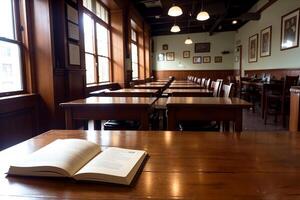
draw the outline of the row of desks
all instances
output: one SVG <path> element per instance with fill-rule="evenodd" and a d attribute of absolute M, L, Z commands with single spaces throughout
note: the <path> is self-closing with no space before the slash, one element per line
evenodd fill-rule
<path fill-rule="evenodd" d="M 227 98 L 205 97 L 188 97 L 184 98 L 180 97 L 175 97 L 163 98 L 163 100 L 159 100 L 154 97 L 90 97 L 85 99 L 81 99 L 61 104 L 65 111 L 66 129 L 74 129 L 74 120 L 106 120 L 110 119 L 121 120 L 136 120 L 141 122 L 140 129 L 143 130 L 148 130 L 149 126 L 149 121 L 148 116 L 152 109 L 157 105 L 167 110 L 168 114 L 168 130 L 177 130 L 177 125 L 180 120 L 202 120 L 231 121 L 235 122 L 235 131 L 240 132 L 242 131 L 242 109 L 249 108 L 251 104 L 239 98 Z M 159 102 L 158 104 L 154 102 Z"/>

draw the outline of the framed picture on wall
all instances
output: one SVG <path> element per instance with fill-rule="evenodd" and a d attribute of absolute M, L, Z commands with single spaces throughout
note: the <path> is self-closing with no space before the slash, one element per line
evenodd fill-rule
<path fill-rule="evenodd" d="M 272 26 L 270 26 L 266 28 L 262 30 L 261 29 L 260 38 L 260 57 L 266 57 L 271 55 L 271 46 L 272 30 Z"/>
<path fill-rule="evenodd" d="M 211 56 L 203 56 L 203 63 L 211 63 Z"/>
<path fill-rule="evenodd" d="M 162 46 L 162 50 L 168 50 L 168 44 L 163 44 Z"/>
<path fill-rule="evenodd" d="M 201 64 L 202 62 L 202 57 L 200 56 L 194 56 L 193 59 L 193 64 Z"/>
<path fill-rule="evenodd" d="M 190 58 L 190 51 L 183 51 L 183 58 Z"/>
<path fill-rule="evenodd" d="M 194 48 L 195 53 L 199 53 L 210 52 L 210 43 L 195 43 L 195 50 Z"/>
<path fill-rule="evenodd" d="M 249 36 L 248 52 L 248 61 L 249 63 L 256 62 L 257 62 L 258 46 L 258 34 L 256 34 L 254 35 L 250 37 Z"/>
<path fill-rule="evenodd" d="M 215 56 L 214 58 L 214 62 L 217 63 L 222 63 L 222 56 Z"/>
<path fill-rule="evenodd" d="M 166 55 L 166 60 L 169 61 L 174 61 L 175 59 L 175 53 L 173 52 L 167 52 Z"/>
<path fill-rule="evenodd" d="M 165 54 L 163 53 L 159 53 L 158 56 L 157 60 L 160 61 L 164 61 L 165 59 Z"/>
<path fill-rule="evenodd" d="M 300 10 L 299 8 L 281 17 L 281 42 L 280 46 L 281 50 L 285 50 L 297 47 L 299 46 L 299 16 Z"/>

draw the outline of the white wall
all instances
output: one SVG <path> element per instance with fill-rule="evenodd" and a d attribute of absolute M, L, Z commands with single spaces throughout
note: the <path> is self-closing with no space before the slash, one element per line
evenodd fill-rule
<path fill-rule="evenodd" d="M 215 33 L 212 37 L 207 33 L 180 34 L 173 35 L 161 36 L 153 37 L 154 43 L 154 51 L 153 58 L 154 70 L 214 70 L 233 69 L 234 42 L 235 32 L 225 32 L 221 33 Z M 211 42 L 211 49 L 210 53 L 194 53 L 194 43 L 198 43 L 201 42 Z M 167 52 L 175 52 L 175 61 L 157 61 L 158 54 Z M 193 56 L 211 56 L 211 63 L 193 64 Z M 223 56 L 223 63 L 214 63 L 214 56 Z M 184 44 L 185 39 L 189 36 L 193 40 L 193 44 L 189 45 Z M 186 50 L 190 51 L 190 58 L 183 58 L 183 51 L 188 51 Z M 168 44 L 168 50 L 162 50 L 162 44 Z M 230 51 L 230 54 L 222 55 L 221 52 L 225 50 L 226 51 Z"/>
<path fill-rule="evenodd" d="M 300 47 L 282 51 L 280 49 L 281 25 L 281 16 L 282 16 L 294 10 L 300 6 L 300 0 L 279 0 L 271 6 L 265 10 L 263 12 L 259 21 L 251 21 L 239 29 L 235 37 L 235 44 L 241 43 L 243 49 L 243 53 L 242 62 L 243 70 L 262 69 L 270 69 L 293 68 L 300 68 Z M 260 57 L 259 53 L 260 43 L 258 46 L 258 61 L 253 63 L 248 63 L 248 38 L 255 34 L 259 34 L 259 41 L 260 39 L 260 31 L 268 26 L 272 26 L 271 56 L 267 57 Z M 235 63 L 235 68 L 238 69 L 237 63 Z M 266 0 L 261 0 L 258 4 L 260 3 Z"/>

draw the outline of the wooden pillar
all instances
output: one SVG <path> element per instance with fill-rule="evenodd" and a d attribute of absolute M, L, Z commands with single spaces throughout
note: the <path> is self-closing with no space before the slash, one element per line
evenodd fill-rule
<path fill-rule="evenodd" d="M 300 102 L 300 88 L 299 86 L 295 86 L 290 89 L 290 114 L 289 127 L 289 131 L 291 132 L 295 132 L 299 131 L 299 124 Z"/>

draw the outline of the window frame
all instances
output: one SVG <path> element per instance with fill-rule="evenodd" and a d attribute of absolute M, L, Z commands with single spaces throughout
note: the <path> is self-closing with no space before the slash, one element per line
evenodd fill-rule
<path fill-rule="evenodd" d="M 22 36 L 22 32 L 27 31 L 21 24 L 21 19 L 25 20 L 27 16 L 21 16 L 20 6 L 20 2 L 17 0 L 12 0 L 13 19 L 14 31 L 14 35 L 15 39 L 11 39 L 3 37 L 0 36 L 0 41 L 6 42 L 18 45 L 20 52 L 20 58 L 19 56 L 20 62 L 20 72 L 22 88 L 21 90 L 14 91 L 0 92 L 0 97 L 11 96 L 21 94 L 25 94 L 27 90 L 25 68 L 26 68 L 25 64 L 25 60 L 24 49 L 23 51 L 24 45 Z"/>
<path fill-rule="evenodd" d="M 140 69 L 139 68 L 139 47 L 138 43 L 139 45 L 138 40 L 138 31 L 132 27 L 131 28 L 130 33 L 130 37 L 131 53 L 131 63 L 132 75 L 133 73 L 133 69 L 132 67 L 134 62 L 132 60 L 132 44 L 136 45 L 137 49 L 137 63 L 134 64 L 137 64 L 137 77 L 133 77 L 131 74 L 132 80 L 138 80 L 140 76 L 139 73 Z M 132 31 L 135 32 L 136 40 L 135 42 L 132 38 Z"/>
<path fill-rule="evenodd" d="M 98 0 L 94 0 L 97 2 L 106 9 L 106 10 L 108 14 L 108 24 L 104 21 L 94 13 L 83 5 L 83 2 L 82 5 L 82 13 L 88 15 L 93 21 L 93 32 L 94 38 L 93 45 L 94 51 L 93 53 L 87 52 L 86 52 L 84 48 L 84 58 L 86 54 L 92 55 L 94 58 L 94 66 L 95 82 L 89 83 L 86 82 L 86 86 L 108 83 L 112 81 L 112 55 L 111 28 L 111 13 L 109 8 L 100 1 Z M 107 29 L 109 33 L 108 34 L 108 49 L 108 57 L 98 54 L 97 33 L 97 23 Z M 109 63 L 109 80 L 100 82 L 99 79 L 99 73 L 100 69 L 99 62 L 99 58 L 97 57 L 107 58 Z M 85 63 L 85 70 L 86 68 L 86 61 Z M 85 37 L 84 35 L 83 33 L 83 37 Z"/>

